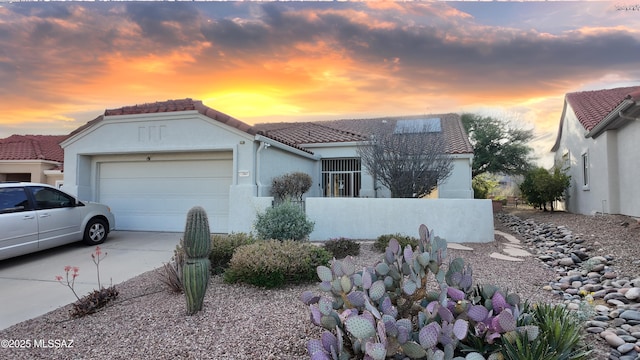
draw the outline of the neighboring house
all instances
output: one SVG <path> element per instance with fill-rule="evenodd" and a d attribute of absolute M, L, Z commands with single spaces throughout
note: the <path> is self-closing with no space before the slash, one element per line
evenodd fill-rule
<path fill-rule="evenodd" d="M 353 197 L 384 197 L 384 190 L 378 190 L 360 164 L 356 147 L 368 138 L 367 125 L 378 121 L 395 122 L 400 118 L 273 124 L 251 126 L 191 99 L 182 99 L 111 109 L 70 134 L 61 144 L 64 150 L 65 183 L 63 189 L 83 199 L 98 201 L 109 205 L 116 216 L 117 229 L 125 230 L 183 231 L 185 213 L 192 206 L 201 204 L 207 211 L 212 232 L 251 231 L 252 214 L 270 204 L 270 185 L 273 177 L 294 171 L 304 172 L 312 176 L 314 184 L 306 195 L 310 197 L 336 196 Z M 449 144 L 448 152 L 454 159 L 454 170 L 445 183 L 439 185 L 439 197 L 472 199 L 471 182 L 472 149 L 457 114 L 427 116 L 440 119 L 441 129 Z M 422 119 L 426 117 L 408 117 L 401 120 Z"/>
<path fill-rule="evenodd" d="M 62 169 L 64 158 L 63 150 L 58 144 L 68 136 L 32 135 L 13 135 L 7 138 L 0 139 L 0 182 L 5 181 L 28 181 L 51 184 L 58 187 L 62 185 L 63 176 Z"/>
<path fill-rule="evenodd" d="M 555 154 L 555 165 L 567 169 L 572 178 L 565 206 L 567 210 L 574 213 L 589 214 L 603 213 L 614 214 L 622 214 L 636 217 L 640 216 L 640 145 L 640 86 L 569 93 L 566 95 L 557 138 L 552 150 Z"/>

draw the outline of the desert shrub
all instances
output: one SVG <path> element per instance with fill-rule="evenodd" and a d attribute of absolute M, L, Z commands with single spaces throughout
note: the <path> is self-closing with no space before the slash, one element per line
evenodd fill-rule
<path fill-rule="evenodd" d="M 271 190 L 276 202 L 289 201 L 293 200 L 301 202 L 304 194 L 308 191 L 312 184 L 312 179 L 310 175 L 300 172 L 295 172 L 286 174 L 272 179 Z"/>
<path fill-rule="evenodd" d="M 314 222 L 308 220 L 304 212 L 299 205 L 294 204 L 290 202 L 285 202 L 267 209 L 264 213 L 258 214 L 254 224 L 258 237 L 265 239 L 290 240 L 304 240 L 313 230 L 314 226 Z"/>
<path fill-rule="evenodd" d="M 270 288 L 277 287 L 287 284 L 314 281 L 316 277 L 316 267 L 327 264 L 331 258 L 331 254 L 322 248 L 307 242 L 268 240 L 257 242 L 237 248 L 232 257 L 228 268 L 224 274 L 224 281 L 231 283 L 240 282 L 262 287 Z"/>
<path fill-rule="evenodd" d="M 227 268 L 235 250 L 241 246 L 254 243 L 256 240 L 251 234 L 243 233 L 230 233 L 232 234 L 225 235 L 217 234 L 212 236 L 212 244 L 209 258 L 211 262 L 211 268 L 212 274 L 221 274 Z"/>
<path fill-rule="evenodd" d="M 403 249 L 406 245 L 410 245 L 413 249 L 418 243 L 418 239 L 410 236 L 406 236 L 398 233 L 394 234 L 387 234 L 379 236 L 374 244 L 374 248 L 380 252 L 384 252 L 389 243 L 390 240 L 395 238 Z"/>
<path fill-rule="evenodd" d="M 156 270 L 160 278 L 160 279 L 172 292 L 179 293 L 183 293 L 182 272 L 182 268 L 178 266 L 174 259 L 168 263 L 164 263 L 162 267 Z"/>
<path fill-rule="evenodd" d="M 325 249 L 332 254 L 334 258 L 339 259 L 345 258 L 347 256 L 355 256 L 359 255 L 360 251 L 360 244 L 353 240 L 345 238 L 339 238 L 337 239 L 332 239 L 328 241 L 323 244 L 324 249 Z"/>

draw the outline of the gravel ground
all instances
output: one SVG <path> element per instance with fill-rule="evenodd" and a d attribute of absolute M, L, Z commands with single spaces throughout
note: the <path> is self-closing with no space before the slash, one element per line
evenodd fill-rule
<path fill-rule="evenodd" d="M 298 298 L 304 290 L 318 291 L 315 284 L 288 287 L 275 290 L 266 290 L 250 286 L 225 284 L 220 277 L 212 277 L 205 299 L 203 311 L 193 316 L 186 316 L 184 297 L 168 291 L 154 270 L 117 285 L 120 294 L 117 300 L 98 313 L 79 319 L 69 319 L 70 304 L 37 318 L 20 323 L 0 332 L 0 339 L 28 340 L 31 348 L 0 349 L 0 358 L 5 359 L 286 359 L 306 359 L 306 340 L 319 336 L 321 331 L 310 323 L 308 309 Z M 473 267 L 474 283 L 493 283 L 534 302 L 557 302 L 540 288 L 553 279 L 554 273 L 533 257 L 525 258 L 524 262 L 512 262 L 490 258 L 489 254 L 500 251 L 503 240 L 498 237 L 497 241 L 487 244 L 466 244 L 475 251 L 448 250 L 449 257 L 461 257 Z M 565 224 L 576 233 L 581 233 L 604 254 L 615 254 L 615 265 L 622 273 L 638 271 L 638 265 L 632 262 L 640 258 L 638 243 L 639 228 L 634 223 L 626 227 L 619 225 L 630 218 L 618 217 L 589 217 L 558 213 L 552 215 L 518 211 L 517 215 L 542 221 Z M 357 265 L 372 265 L 381 255 L 373 250 L 370 243 L 364 243 L 356 260 Z M 43 340 L 47 348 L 33 348 L 37 340 Z M 496 228 L 508 232 L 496 221 Z"/>

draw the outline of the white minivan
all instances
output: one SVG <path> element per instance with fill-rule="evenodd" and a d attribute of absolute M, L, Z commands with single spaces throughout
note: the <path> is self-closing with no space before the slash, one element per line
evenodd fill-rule
<path fill-rule="evenodd" d="M 0 183 L 0 260 L 34 252 L 82 240 L 89 245 L 96 245 L 104 242 L 109 232 L 115 228 L 115 220 L 114 216 L 106 205 L 82 201 L 49 185 L 34 183 Z"/>

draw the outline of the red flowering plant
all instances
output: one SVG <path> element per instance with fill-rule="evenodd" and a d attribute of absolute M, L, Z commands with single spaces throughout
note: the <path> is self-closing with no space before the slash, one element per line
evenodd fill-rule
<path fill-rule="evenodd" d="M 108 288 L 103 288 L 100 281 L 100 276 L 99 267 L 100 261 L 106 257 L 107 253 L 102 256 L 102 251 L 98 245 L 95 250 L 91 255 L 93 261 L 96 267 L 98 282 L 98 290 L 95 290 L 84 297 L 80 298 L 75 291 L 74 287 L 76 278 L 79 274 L 79 268 L 68 265 L 64 268 L 67 277 L 64 277 L 59 275 L 54 278 L 63 285 L 68 287 L 73 293 L 78 300 L 78 301 L 73 304 L 73 310 L 70 311 L 72 317 L 81 317 L 95 312 L 100 308 L 104 307 L 108 302 L 114 299 L 118 296 L 118 292 L 113 284 Z M 66 279 L 66 283 L 62 280 Z"/>
<path fill-rule="evenodd" d="M 96 266 L 98 285 L 98 286 L 101 290 L 102 287 L 100 281 L 99 264 L 101 259 L 100 256 L 102 253 L 101 248 L 97 245 L 95 251 L 91 255 L 93 261 Z M 103 257 L 101 258 L 103 259 L 107 256 L 107 252 L 105 252 Z"/>
<path fill-rule="evenodd" d="M 68 265 L 66 266 L 65 266 L 64 270 L 66 274 L 66 284 L 62 281 L 63 277 L 59 275 L 55 277 L 57 281 L 58 281 L 63 285 L 67 286 L 73 293 L 78 300 L 80 300 L 80 299 L 75 291 L 74 286 L 75 280 L 78 275 L 79 269 L 78 267 L 73 267 L 69 265 Z M 70 272 L 72 271 L 73 269 L 73 271 L 70 276 Z"/>

